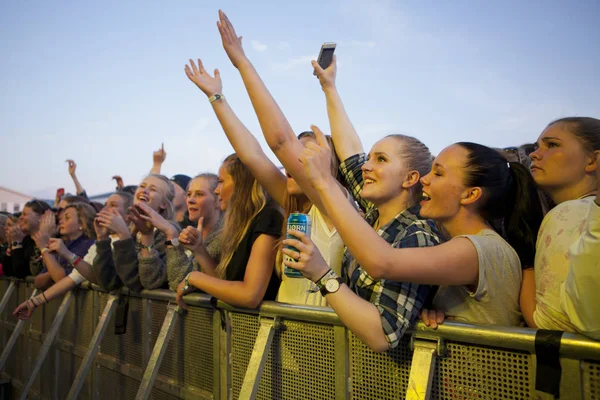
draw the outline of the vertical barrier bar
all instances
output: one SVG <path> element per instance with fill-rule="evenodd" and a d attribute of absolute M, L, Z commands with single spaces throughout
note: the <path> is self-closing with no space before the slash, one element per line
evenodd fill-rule
<path fill-rule="evenodd" d="M 350 353 L 347 328 L 344 326 L 333 326 L 334 336 L 335 366 L 336 375 L 335 376 L 335 386 L 336 400 L 346 400 L 350 399 L 351 389 L 350 370 L 349 366 L 350 360 Z"/>
<path fill-rule="evenodd" d="M 21 400 L 26 400 L 27 395 L 33 384 L 41 368 L 46 356 L 56 337 L 60 328 L 60 326 L 73 300 L 73 292 L 71 291 L 66 294 L 58 311 L 56 316 L 44 341 L 37 360 L 30 377 L 22 392 Z"/>
<path fill-rule="evenodd" d="M 240 392 L 239 400 L 255 399 L 256 397 L 262 375 L 271 346 L 275 331 L 275 329 L 279 323 L 278 317 L 271 318 L 267 318 L 260 316 L 260 326 L 252 353 L 244 379 Z"/>
<path fill-rule="evenodd" d="M 13 348 L 17 341 L 21 331 L 25 324 L 27 320 L 19 320 L 16 325 L 14 330 L 5 347 L 0 358 L 0 373 L 4 368 L 5 364 Z M 29 299 L 33 298 L 38 294 L 38 290 L 34 289 Z"/>
<path fill-rule="evenodd" d="M 74 381 L 67 396 L 67 399 L 75 399 L 77 398 L 82 387 L 86 376 L 89 369 L 92 364 L 94 359 L 98 352 L 100 344 L 116 307 L 118 299 L 118 295 L 111 294 L 105 307 L 99 322 L 96 328 L 88 349 L 81 363 Z"/>
<path fill-rule="evenodd" d="M 443 343 L 440 338 L 432 338 L 433 340 L 414 335 L 411 339 L 411 347 L 413 350 L 413 355 L 407 390 L 405 398 L 408 400 L 429 400 L 431 393 L 431 386 L 436 357 L 442 355 L 443 351 Z"/>
<path fill-rule="evenodd" d="M 11 297 L 15 290 L 16 286 L 16 285 L 15 281 L 11 281 L 1 301 L 0 302 L 0 316 L 3 313 Z"/>
<path fill-rule="evenodd" d="M 214 360 L 219 369 L 219 389 L 217 393 L 219 393 L 219 397 L 214 397 L 224 400 L 229 400 L 233 398 L 232 373 L 232 329 L 231 316 L 228 311 L 220 309 L 214 319 L 214 323 L 218 326 L 219 338 L 219 351 L 213 356 L 217 359 Z"/>
<path fill-rule="evenodd" d="M 143 376 L 140 386 L 136 395 L 136 400 L 145 400 L 149 398 L 153 385 L 155 379 L 161 364 L 164 354 L 166 350 L 178 316 L 178 306 L 170 304 L 167 307 L 168 310 L 166 315 L 160 332 Z"/>

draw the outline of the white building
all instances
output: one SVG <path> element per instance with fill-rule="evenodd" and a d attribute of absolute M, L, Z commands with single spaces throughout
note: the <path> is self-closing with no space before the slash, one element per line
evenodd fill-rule
<path fill-rule="evenodd" d="M 29 201 L 33 199 L 33 197 L 25 194 L 20 193 L 10 189 L 0 186 L 0 211 L 6 211 L 10 213 L 13 213 L 22 211 L 25 204 Z"/>

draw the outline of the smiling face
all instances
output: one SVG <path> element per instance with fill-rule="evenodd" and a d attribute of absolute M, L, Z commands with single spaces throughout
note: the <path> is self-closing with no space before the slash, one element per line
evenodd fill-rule
<path fill-rule="evenodd" d="M 461 200 L 465 195 L 465 191 L 468 190 L 463 183 L 465 179 L 465 172 L 463 166 L 466 164 L 468 156 L 468 150 L 461 146 L 457 145 L 452 145 L 443 150 L 436 158 L 433 163 L 432 170 L 425 176 L 420 179 L 423 186 L 423 194 L 421 202 L 421 215 L 425 218 L 432 219 L 438 222 L 443 222 L 457 215 L 461 206 Z"/>
<path fill-rule="evenodd" d="M 362 197 L 378 206 L 400 195 L 403 189 L 402 185 L 406 177 L 407 172 L 407 168 L 400 155 L 402 150 L 402 146 L 401 142 L 391 137 L 387 137 L 375 143 L 368 156 L 367 162 L 362 167 L 362 173 L 364 185 L 361 194 Z"/>
<path fill-rule="evenodd" d="M 167 207 L 166 201 L 167 183 L 154 176 L 149 176 L 144 179 L 137 189 L 134 196 L 134 204 L 145 203 L 155 211 L 159 212 Z"/>
<path fill-rule="evenodd" d="M 235 185 L 232 177 L 229 172 L 227 167 L 227 163 L 223 163 L 219 169 L 218 174 L 218 185 L 215 191 L 215 193 L 217 196 L 221 211 L 226 211 L 229 202 L 233 193 L 234 187 Z"/>
<path fill-rule="evenodd" d="M 190 181 L 187 193 L 187 206 L 190 220 L 196 222 L 202 217 L 206 218 L 212 214 L 218 212 L 220 209 L 220 203 L 217 199 L 215 193 L 211 190 L 211 186 L 209 180 L 201 176 Z"/>
<path fill-rule="evenodd" d="M 540 136 L 536 144 L 537 148 L 530 156 L 532 161 L 531 172 L 535 182 L 541 189 L 550 193 L 575 184 L 582 181 L 586 175 L 586 166 L 588 165 L 590 156 L 585 150 L 582 144 L 573 134 L 566 130 L 564 124 L 558 123 L 550 126 L 545 129 Z"/>
<path fill-rule="evenodd" d="M 70 238 L 77 235 L 82 231 L 82 227 L 76 209 L 72 207 L 70 207 L 63 212 L 63 216 L 60 222 L 59 227 L 59 231 L 61 236 L 65 236 Z"/>
<path fill-rule="evenodd" d="M 24 207 L 23 211 L 18 220 L 18 223 L 23 233 L 27 235 L 32 235 L 38 231 L 40 222 L 41 215 L 36 213 L 34 210 L 29 207 Z"/>

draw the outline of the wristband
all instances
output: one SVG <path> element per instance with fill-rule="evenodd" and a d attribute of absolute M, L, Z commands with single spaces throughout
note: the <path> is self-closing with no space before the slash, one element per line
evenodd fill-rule
<path fill-rule="evenodd" d="M 221 94 L 214 94 L 213 96 L 209 97 L 209 101 L 211 104 L 218 100 L 225 99 L 225 97 Z"/>
<path fill-rule="evenodd" d="M 82 261 L 82 258 L 78 256 L 77 256 L 74 261 L 73 260 L 72 266 L 75 267 Z"/>
<path fill-rule="evenodd" d="M 47 252 L 50 251 L 47 247 L 44 247 L 40 249 L 41 254 L 43 255 Z"/>
<path fill-rule="evenodd" d="M 188 290 L 190 286 L 189 283 L 189 278 L 193 271 L 187 274 L 184 279 L 184 285 L 183 290 L 186 291 Z"/>

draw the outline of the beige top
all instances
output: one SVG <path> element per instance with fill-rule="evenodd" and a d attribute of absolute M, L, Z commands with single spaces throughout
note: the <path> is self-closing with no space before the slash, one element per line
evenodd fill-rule
<path fill-rule="evenodd" d="M 518 326 L 522 324 L 522 316 L 519 305 L 519 300 L 522 277 L 521 264 L 518 256 L 514 249 L 498 234 L 494 230 L 485 229 L 474 235 L 467 235 L 457 236 L 468 238 L 476 248 L 479 264 L 478 285 L 474 292 L 470 291 L 466 286 L 440 286 L 433 303 L 435 309 L 443 311 L 449 319 L 476 324 L 491 324 L 509 326 Z"/>

